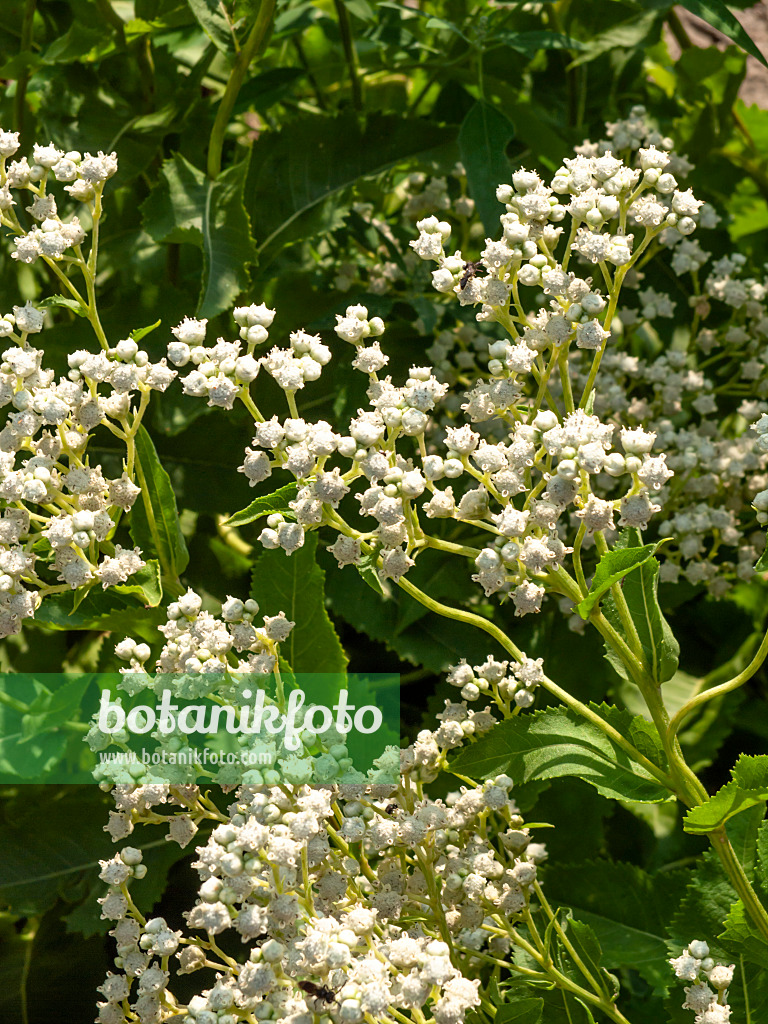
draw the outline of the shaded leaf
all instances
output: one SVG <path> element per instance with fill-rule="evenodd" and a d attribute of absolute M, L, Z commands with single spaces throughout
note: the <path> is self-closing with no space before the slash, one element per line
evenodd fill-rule
<path fill-rule="evenodd" d="M 259 604 L 261 613 L 273 616 L 282 611 L 295 625 L 286 641 L 281 644 L 281 652 L 295 673 L 343 673 L 348 661 L 325 607 L 324 573 L 316 561 L 317 533 L 306 534 L 304 545 L 289 556 L 282 550 L 266 551 L 254 562 L 251 595 Z"/>
<path fill-rule="evenodd" d="M 461 126 L 458 139 L 461 159 L 466 171 L 470 196 L 474 199 L 485 230 L 492 238 L 499 234 L 499 217 L 503 210 L 496 198 L 496 189 L 499 184 L 508 181 L 510 174 L 510 165 L 505 153 L 506 146 L 514 134 L 514 127 L 505 115 L 486 102 L 478 101 L 468 112 Z"/>
<path fill-rule="evenodd" d="M 668 916 L 668 894 L 662 883 L 669 885 L 669 878 L 655 878 L 635 865 L 607 860 L 601 860 L 575 865 L 554 864 L 546 868 L 545 879 L 548 898 L 571 909 L 579 921 L 591 927 L 602 948 L 602 964 L 609 969 L 631 968 L 637 970 L 651 985 L 666 988 L 674 981 L 667 960 L 666 924 Z M 682 875 L 674 880 L 678 889 L 682 883 Z"/>
<path fill-rule="evenodd" d="M 158 182 L 142 206 L 145 229 L 156 242 L 192 243 L 203 252 L 203 272 L 197 314 L 209 318 L 230 307 L 240 292 L 247 287 L 249 280 L 247 268 L 256 260 L 249 219 L 243 204 L 243 186 L 248 167 L 247 159 L 222 172 L 214 182 L 178 152 L 163 164 Z"/>
<path fill-rule="evenodd" d="M 254 147 L 244 189 L 245 204 L 254 226 L 261 266 L 265 266 L 285 244 L 324 231 L 332 221 L 324 212 L 324 203 L 363 177 L 377 174 L 397 163 L 418 156 L 455 140 L 456 129 L 435 124 L 427 120 L 372 113 L 362 125 L 355 113 L 349 112 L 332 118 L 308 117 L 295 119 L 282 131 L 263 136 Z M 279 191 L 274 188 L 276 179 L 282 183 Z"/>
<path fill-rule="evenodd" d="M 224 7 L 220 0 L 186 0 L 195 18 L 207 36 L 222 53 L 229 55 L 234 54 L 234 40 L 231 25 L 224 11 Z"/>
<path fill-rule="evenodd" d="M 544 1007 L 544 1000 L 540 998 L 521 998 L 509 1003 L 504 1003 L 499 1006 L 494 1020 L 495 1024 L 541 1024 Z"/>

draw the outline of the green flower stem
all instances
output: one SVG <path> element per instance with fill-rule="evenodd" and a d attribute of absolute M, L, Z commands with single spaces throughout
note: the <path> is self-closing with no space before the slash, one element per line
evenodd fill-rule
<path fill-rule="evenodd" d="M 570 709 L 583 717 L 598 728 L 633 760 L 664 786 L 672 790 L 674 786 L 670 777 L 636 749 L 626 738 L 587 706 L 564 690 L 544 675 L 541 685 Z M 523 653 L 497 625 L 477 614 L 445 605 L 429 597 L 405 578 L 400 578 L 397 585 L 425 607 L 439 615 L 479 628 L 488 634 L 519 662 L 523 660 Z"/>
<path fill-rule="evenodd" d="M 768 633 L 767 631 L 755 655 L 745 669 L 729 680 L 719 685 L 713 687 L 695 696 L 680 708 L 670 721 L 667 732 L 667 736 L 670 743 L 675 740 L 684 720 L 697 708 L 712 700 L 722 696 L 737 689 L 751 679 L 760 668 L 768 655 Z"/>
<path fill-rule="evenodd" d="M 514 930 L 510 930 L 508 933 L 513 942 L 530 955 L 554 981 L 557 987 L 569 992 L 586 1002 L 598 1007 L 617 1024 L 631 1024 L 628 1020 L 605 995 L 599 996 L 583 988 L 571 980 L 556 968 L 550 957 L 543 956 L 535 947 Z"/>
<path fill-rule="evenodd" d="M 210 179 L 215 181 L 221 170 L 221 161 L 224 138 L 236 99 L 243 84 L 247 70 L 251 62 L 261 51 L 267 42 L 275 10 L 276 0 L 262 0 L 254 23 L 242 49 L 238 52 L 223 95 L 219 105 L 209 140 L 207 164 L 207 172 Z"/>
<path fill-rule="evenodd" d="M 480 549 L 466 546 L 424 534 L 427 546 L 433 548 L 475 559 L 480 553 Z"/>
<path fill-rule="evenodd" d="M 564 345 L 562 350 L 558 356 L 558 365 L 562 388 L 565 411 L 568 414 L 572 413 L 575 409 L 568 364 L 568 346 Z"/>
<path fill-rule="evenodd" d="M 564 947 L 584 977 L 598 995 L 603 995 L 604 992 L 598 981 L 584 964 L 559 921 L 556 913 L 552 908 L 545 896 L 538 881 L 534 881 L 533 887 L 540 904 L 551 922 Z"/>

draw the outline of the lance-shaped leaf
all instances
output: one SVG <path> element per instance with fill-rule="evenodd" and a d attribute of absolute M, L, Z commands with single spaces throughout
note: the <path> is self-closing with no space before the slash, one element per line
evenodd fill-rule
<path fill-rule="evenodd" d="M 459 134 L 459 146 L 462 162 L 466 171 L 470 195 L 474 200 L 486 231 L 494 238 L 498 233 L 501 208 L 496 198 L 496 187 L 510 178 L 510 164 L 505 154 L 506 146 L 514 134 L 514 127 L 504 114 L 486 102 L 478 101 L 468 112 L 462 123 Z"/>
<path fill-rule="evenodd" d="M 763 64 L 768 66 L 768 61 L 737 18 L 730 5 L 720 0 L 681 0 L 681 5 L 709 24 L 738 45 L 744 50 Z"/>
<path fill-rule="evenodd" d="M 186 0 L 195 18 L 207 36 L 221 52 L 229 56 L 234 55 L 234 37 L 231 23 L 226 15 L 224 6 L 219 0 Z"/>
<path fill-rule="evenodd" d="M 243 185 L 248 166 L 248 158 L 223 172 L 214 182 L 177 152 L 173 158 L 165 162 L 160 172 L 160 179 L 142 207 L 145 228 L 156 242 L 192 243 L 203 251 L 203 273 L 198 308 L 198 316 L 212 317 L 228 308 L 249 283 L 248 266 L 256 260 L 249 219 L 243 204 Z"/>
<path fill-rule="evenodd" d="M 731 772 L 732 780 L 719 790 L 704 803 L 690 810 L 684 820 L 685 831 L 694 834 L 706 834 L 716 830 L 737 814 L 768 801 L 768 755 L 749 756 L 742 754 Z"/>
<path fill-rule="evenodd" d="M 633 761 L 625 751 L 605 735 L 599 728 L 568 709 L 552 707 L 526 716 L 508 719 L 464 749 L 450 762 L 449 769 L 457 774 L 477 779 L 485 779 L 504 772 L 521 783 L 567 776 L 578 777 L 592 785 L 603 795 L 609 798 L 645 802 L 659 802 L 669 798 L 669 792 L 644 768 Z"/>
<path fill-rule="evenodd" d="M 583 619 L 587 619 L 590 611 L 606 592 L 631 572 L 638 568 L 653 557 L 658 545 L 651 544 L 635 548 L 617 548 L 608 552 L 602 556 L 596 570 L 587 595 L 575 608 Z"/>
<path fill-rule="evenodd" d="M 146 556 L 150 552 L 157 555 L 164 574 L 175 580 L 183 572 L 190 560 L 180 525 L 175 496 L 168 474 L 162 466 L 151 438 L 144 427 L 140 426 L 135 439 L 136 449 L 136 474 L 142 493 L 132 508 L 130 529 L 132 538 Z"/>
<path fill-rule="evenodd" d="M 654 557 L 641 562 L 636 570 L 625 577 L 622 592 L 640 642 L 644 660 L 655 682 L 662 683 L 672 678 L 677 669 L 680 650 L 679 645 L 661 610 L 658 599 L 659 563 Z M 607 595 L 603 602 L 603 611 L 613 626 L 625 640 L 629 641 L 611 595 Z M 623 531 L 613 550 L 641 550 L 638 530 L 630 529 Z M 623 678 L 628 678 L 627 670 L 614 650 L 606 645 L 608 659 Z"/>
<path fill-rule="evenodd" d="M 292 482 L 267 495 L 259 496 L 246 507 L 229 518 L 225 525 L 233 527 L 243 526 L 260 518 L 276 513 L 280 513 L 287 519 L 295 519 L 295 514 L 289 509 L 289 502 L 295 499 L 298 489 L 298 484 Z"/>

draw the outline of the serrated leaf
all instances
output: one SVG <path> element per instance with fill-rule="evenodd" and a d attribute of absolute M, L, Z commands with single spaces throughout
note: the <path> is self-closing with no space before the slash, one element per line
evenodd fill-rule
<path fill-rule="evenodd" d="M 508 719 L 500 723 L 490 732 L 462 750 L 449 764 L 449 771 L 476 779 L 486 779 L 503 771 L 523 783 L 536 779 L 547 779 L 567 776 L 578 777 L 592 785 L 603 795 L 613 799 L 658 802 L 669 798 L 669 793 L 645 769 L 635 763 L 596 726 L 566 708 L 551 707 L 526 716 Z"/>
<path fill-rule="evenodd" d="M 131 509 L 130 527 L 131 537 L 145 555 L 151 552 L 157 555 L 164 574 L 176 580 L 187 566 L 189 559 L 186 543 L 181 530 L 175 496 L 168 474 L 162 466 L 151 438 L 144 427 L 140 426 L 135 438 L 137 481 L 143 491 Z"/>
<path fill-rule="evenodd" d="M 298 489 L 297 483 L 292 482 L 267 495 L 259 496 L 245 508 L 231 516 L 224 525 L 236 527 L 245 525 L 265 516 L 280 512 L 286 519 L 296 519 L 289 507 L 289 502 L 295 499 Z"/>
<path fill-rule="evenodd" d="M 735 43 L 765 66 L 768 66 L 768 61 L 731 10 L 731 6 L 719 0 L 680 0 L 681 5 L 709 24 Z"/>
<path fill-rule="evenodd" d="M 514 126 L 505 115 L 486 102 L 477 101 L 462 121 L 458 140 L 461 159 L 466 171 L 470 196 L 474 199 L 477 209 L 486 232 L 492 237 L 497 237 L 499 230 L 499 217 L 503 210 L 496 198 L 496 187 L 509 179 L 511 167 L 505 153 L 506 146 L 514 135 Z"/>
<path fill-rule="evenodd" d="M 730 819 L 741 812 L 768 801 L 768 755 L 760 755 L 752 757 L 742 755 L 732 770 L 732 780 L 706 801 L 688 812 L 684 820 L 685 831 L 692 834 L 707 834 L 721 827 Z"/>
<path fill-rule="evenodd" d="M 200 26 L 208 37 L 221 52 L 231 56 L 234 52 L 234 40 L 231 25 L 224 11 L 224 7 L 220 0 L 187 0 L 189 7 Z"/>
<path fill-rule="evenodd" d="M 661 12 L 656 8 L 636 15 L 618 23 L 594 35 L 586 46 L 585 51 L 569 64 L 569 69 L 594 60 L 604 54 L 619 49 L 631 49 L 636 47 L 644 41 L 660 19 Z"/>
<path fill-rule="evenodd" d="M 288 557 L 283 550 L 265 551 L 256 561 L 253 568 L 251 595 L 259 604 L 261 614 L 277 615 L 281 610 L 295 625 L 286 641 L 281 644 L 281 652 L 295 673 L 344 673 L 348 660 L 325 608 L 324 572 L 316 562 L 317 533 L 306 534 L 304 545 Z"/>
<path fill-rule="evenodd" d="M 284 245 L 319 234 L 340 221 L 337 213 L 327 207 L 359 179 L 380 173 L 394 165 L 455 141 L 457 130 L 422 119 L 370 113 L 363 125 L 354 112 L 345 112 L 333 118 L 312 116 L 294 119 L 283 131 L 265 134 L 254 148 L 244 190 L 245 204 L 257 235 L 260 264 L 262 268 L 273 259 Z M 281 181 L 281 189 L 275 190 L 275 180 Z"/>
<path fill-rule="evenodd" d="M 249 283 L 248 266 L 257 260 L 250 229 L 250 222 L 243 203 L 243 188 L 249 160 L 244 160 L 223 172 L 214 182 L 177 152 L 172 159 L 165 161 L 161 169 L 158 183 L 142 206 L 144 226 L 155 242 L 192 243 L 203 251 L 203 273 L 197 312 L 199 316 L 210 318 L 228 308 Z"/>
<path fill-rule="evenodd" d="M 544 1000 L 540 998 L 522 998 L 510 1003 L 504 1003 L 499 1006 L 493 1024 L 541 1024 L 544 1010 Z"/>
<path fill-rule="evenodd" d="M 718 936 L 719 940 L 730 945 L 738 948 L 740 955 L 762 969 L 768 968 L 768 944 L 751 921 L 741 900 L 738 900 L 731 908 L 725 921 L 725 928 Z"/>
<path fill-rule="evenodd" d="M 658 545 L 651 544 L 636 548 L 615 549 L 607 552 L 600 559 L 587 595 L 576 607 L 580 616 L 586 620 L 591 610 L 605 593 L 633 570 L 638 568 L 653 557 Z"/>

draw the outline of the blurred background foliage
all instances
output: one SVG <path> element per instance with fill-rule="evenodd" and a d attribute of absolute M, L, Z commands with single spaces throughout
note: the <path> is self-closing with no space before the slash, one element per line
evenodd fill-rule
<path fill-rule="evenodd" d="M 387 319 L 390 369 L 396 379 L 430 346 L 432 317 L 428 275 L 410 274 L 402 184 L 415 174 L 446 176 L 455 195 L 466 189 L 491 234 L 497 209 L 492 189 L 519 165 L 552 173 L 576 144 L 603 136 L 603 124 L 642 103 L 694 166 L 689 183 L 725 217 L 709 245 L 717 257 L 737 247 L 759 267 L 768 257 L 768 85 L 752 106 L 739 96 L 748 66 L 761 52 L 733 14 L 751 4 L 700 0 L 684 5 L 719 31 L 725 45 L 693 45 L 683 9 L 660 0 L 560 0 L 542 3 L 395 0 L 4 0 L 0 26 L 0 125 L 22 133 L 23 149 L 50 141 L 65 149 L 117 151 L 120 170 L 108 187 L 99 280 L 101 318 L 110 339 L 162 320 L 145 342 L 157 359 L 182 316 L 207 316 L 215 332 L 232 336 L 230 310 L 236 299 L 276 306 L 275 341 L 299 327 L 328 336 L 336 314 L 355 301 Z M 98 858 L 109 856 L 110 840 L 102 830 L 110 800 L 99 789 L 8 786 L 0 799 L 1 1015 L 6 1022 L 89 1021 L 109 956 L 108 925 L 98 917 Z M 255 497 L 237 468 L 252 431 L 243 410 L 211 410 L 174 387 L 153 403 L 146 423 L 173 485 L 191 560 L 182 578 L 211 603 L 250 592 L 257 522 L 234 534 L 224 520 Z M 674 808 L 613 805 L 577 780 L 519 788 L 520 808 L 559 826 L 548 833 L 551 893 L 574 891 L 568 875 L 600 856 L 615 859 L 615 889 L 657 892 L 643 927 L 656 942 L 665 943 L 663 898 L 674 890 L 675 871 L 697 856 L 701 845 L 677 829 Z M 403 595 L 384 602 L 351 570 L 339 573 L 322 549 L 317 559 L 326 571 L 324 600 L 354 670 L 401 671 L 404 736 L 428 724 L 449 694 L 440 674 L 461 657 L 477 663 L 493 652 L 486 637 L 426 612 Z M 681 672 L 664 688 L 670 705 L 681 704 L 714 668 L 730 658 L 723 679 L 747 663 L 768 614 L 768 593 L 760 585 L 737 586 L 719 603 L 687 584 L 661 587 L 661 599 L 682 647 Z M 497 619 L 532 657 L 545 656 L 549 674 L 581 699 L 605 699 L 620 687 L 595 638 L 570 633 L 555 609 L 513 625 L 509 611 L 478 598 L 464 568 L 433 553 L 411 574 L 435 599 L 474 600 L 478 612 Z M 10 672 L 114 671 L 113 643 L 152 615 L 137 606 L 89 599 L 73 617 L 64 601 L 51 601 L 20 637 L 4 640 L 0 668 Z M 723 783 L 738 753 L 764 751 L 768 732 L 764 677 L 758 677 L 723 709 L 712 703 L 681 739 L 710 790 Z M 193 891 L 189 856 L 161 838 L 139 836 L 150 871 L 136 894 L 176 927 Z M 339 359 L 299 406 L 310 418 L 336 421 L 362 404 L 364 386 Z M 44 267 L 15 265 L 5 247 L 0 254 L 0 310 L 51 294 Z M 43 338 L 48 364 L 65 373 L 67 351 L 92 344 L 86 322 L 59 308 Z M 660 1021 L 660 979 L 626 968 L 622 978 L 631 995 L 624 1012 L 637 1024 Z M 92 451 L 119 473 L 107 434 Z M 385 261 L 399 268 L 385 288 L 376 284 L 375 269 Z M 262 377 L 266 415 L 281 407 Z M 483 238 L 471 236 L 464 251 L 479 253 Z M 592 908 L 610 923 L 611 908 Z M 54 721 L 49 734 L 66 743 Z M 450 177 L 460 160 L 465 175 Z"/>

